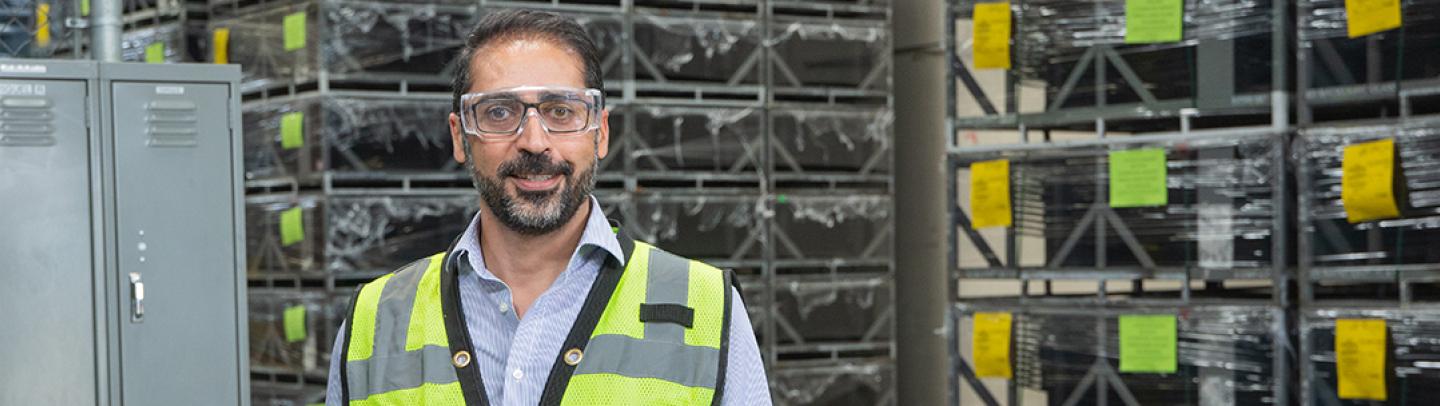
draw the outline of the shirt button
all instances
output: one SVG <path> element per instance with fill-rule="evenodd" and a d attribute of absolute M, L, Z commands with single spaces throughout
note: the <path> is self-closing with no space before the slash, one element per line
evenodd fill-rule
<path fill-rule="evenodd" d="M 524 374 L 522 370 L 519 369 L 515 369 L 512 374 L 513 378 L 517 380 L 517 381 L 523 379 Z"/>
<path fill-rule="evenodd" d="M 507 303 L 501 302 L 498 307 L 500 312 L 504 313 L 508 312 L 509 308 L 509 304 Z"/>

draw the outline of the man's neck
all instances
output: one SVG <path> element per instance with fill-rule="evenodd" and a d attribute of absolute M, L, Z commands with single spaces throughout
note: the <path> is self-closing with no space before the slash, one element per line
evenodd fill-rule
<path fill-rule="evenodd" d="M 556 230 L 543 235 L 529 236 L 518 233 L 501 224 L 489 211 L 482 210 L 479 230 L 480 244 L 486 268 L 510 288 L 517 316 L 523 316 L 535 299 L 549 287 L 567 267 L 588 223 L 591 206 L 588 199 L 566 223 Z"/>

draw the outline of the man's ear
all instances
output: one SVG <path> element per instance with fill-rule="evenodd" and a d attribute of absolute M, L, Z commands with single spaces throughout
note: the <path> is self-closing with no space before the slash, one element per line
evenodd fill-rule
<path fill-rule="evenodd" d="M 608 108 L 603 110 L 599 130 L 597 134 L 597 156 L 599 159 L 603 159 L 608 155 L 609 147 L 609 130 L 610 132 L 609 121 L 610 111 Z"/>
<path fill-rule="evenodd" d="M 458 116 L 451 112 L 448 116 L 448 122 L 452 140 L 453 152 L 453 159 L 460 164 L 466 164 L 466 159 L 465 143 L 462 137 L 465 136 Z"/>

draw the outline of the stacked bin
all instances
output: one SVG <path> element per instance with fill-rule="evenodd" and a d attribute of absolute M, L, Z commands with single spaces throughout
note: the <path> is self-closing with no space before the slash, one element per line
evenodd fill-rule
<path fill-rule="evenodd" d="M 1300 184 L 1300 265 L 1300 335 L 1304 404 L 1362 404 L 1417 405 L 1433 403 L 1426 385 L 1434 380 L 1432 338 L 1439 325 L 1434 284 L 1440 277 L 1440 262 L 1433 253 L 1435 211 L 1433 162 L 1439 154 L 1432 147 L 1440 137 L 1440 116 L 1431 115 L 1315 125 L 1301 130 L 1294 153 Z M 1385 187 L 1392 191 L 1396 213 L 1378 218 L 1358 218 L 1347 205 L 1345 177 L 1362 159 L 1345 152 L 1349 149 L 1393 141 L 1390 171 L 1378 167 L 1365 177 L 1379 180 L 1381 172 L 1390 172 L 1393 182 Z M 1359 384 L 1376 390 L 1365 395 L 1343 391 L 1347 357 L 1339 352 L 1357 345 L 1336 330 L 1338 322 L 1375 322 L 1381 338 L 1358 348 L 1370 348 L 1381 363 L 1373 366 L 1380 379 Z"/>
<path fill-rule="evenodd" d="M 1283 29 L 1288 13 L 1283 2 L 1176 1 L 1146 15 L 1171 15 L 1161 42 L 1138 41 L 1141 29 L 1129 26 L 1126 1 L 1014 0 L 1007 2 L 957 0 L 948 2 L 947 61 L 950 68 L 949 131 L 951 306 L 949 324 L 952 403 L 989 405 L 1052 404 L 1288 404 L 1292 360 L 1286 312 L 1291 256 L 1287 107 L 1287 43 Z M 1129 368 L 1121 326 L 1136 317 L 1174 321 L 1174 339 L 1149 343 L 1174 350 L 1171 368 Z M 1164 322 L 1138 336 L 1168 336 Z"/>
<path fill-rule="evenodd" d="M 1340 1 L 1304 0 L 1297 2 L 1297 113 L 1301 128 L 1293 153 L 1299 190 L 1299 324 L 1301 400 L 1304 405 L 1342 405 L 1359 404 L 1418 405 L 1435 403 L 1429 385 L 1435 382 L 1433 336 L 1439 325 L 1434 284 L 1440 277 L 1440 259 L 1432 255 L 1436 215 L 1431 167 L 1437 156 L 1432 146 L 1440 139 L 1440 80 L 1440 60 L 1433 51 L 1440 42 L 1440 28 L 1436 25 L 1440 2 L 1425 0 L 1401 1 L 1383 9 L 1400 17 L 1396 24 L 1375 24 Z M 1352 199 L 1369 178 L 1373 189 L 1388 196 Z M 1393 204 L 1389 213 L 1369 212 L 1363 206 L 1368 203 Z M 1359 330 L 1374 334 L 1370 340 L 1360 339 Z M 1360 154 L 1368 147 L 1376 154 Z M 1356 359 L 1375 360 L 1368 365 Z"/>
<path fill-rule="evenodd" d="M 251 352 L 257 403 L 308 400 L 323 381 L 332 331 L 317 325 L 303 341 L 288 341 L 273 309 L 308 308 L 306 323 L 326 320 L 345 300 L 322 302 L 319 297 L 345 296 L 355 285 L 447 246 L 479 207 L 467 173 L 450 158 L 450 138 L 443 118 L 451 106 L 446 64 L 480 15 L 507 7 L 545 10 L 577 19 L 599 46 L 610 114 L 611 151 L 599 165 L 597 196 L 607 216 L 621 222 L 633 236 L 676 253 L 735 271 L 766 362 L 777 404 L 893 404 L 891 141 L 889 4 L 875 1 L 722 1 L 570 2 L 313 0 L 300 2 L 211 1 L 210 32 L 228 30 L 227 59 L 244 67 L 249 272 L 254 312 L 265 316 L 251 341 L 268 344 Z"/>

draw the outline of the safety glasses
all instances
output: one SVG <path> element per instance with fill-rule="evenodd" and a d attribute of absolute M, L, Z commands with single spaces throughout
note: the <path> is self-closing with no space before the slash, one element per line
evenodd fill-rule
<path fill-rule="evenodd" d="M 542 128 L 552 137 L 574 137 L 599 128 L 603 105 L 603 92 L 598 89 L 587 89 L 541 86 L 524 86 L 485 92 L 465 94 L 461 96 L 460 117 L 464 131 L 485 141 L 508 141 L 517 138 L 532 114 L 539 118 Z"/>

